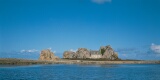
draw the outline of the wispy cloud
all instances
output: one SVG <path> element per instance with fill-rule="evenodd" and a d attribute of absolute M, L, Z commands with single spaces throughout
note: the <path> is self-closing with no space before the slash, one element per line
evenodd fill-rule
<path fill-rule="evenodd" d="M 117 52 L 134 52 L 138 50 L 135 48 L 120 48 L 115 51 Z"/>
<path fill-rule="evenodd" d="M 50 50 L 53 48 L 49 47 L 50 48 L 46 48 Z"/>
<path fill-rule="evenodd" d="M 24 53 L 28 53 L 26 52 L 31 53 L 37 52 L 39 51 L 35 49 L 27 50 L 24 49 L 19 52 Z"/>
<path fill-rule="evenodd" d="M 150 47 L 150 49 L 156 53 L 159 53 L 160 55 L 160 45 L 155 45 L 157 44 L 152 43 Z"/>
<path fill-rule="evenodd" d="M 77 50 L 72 49 L 70 49 L 70 51 L 75 52 L 78 50 L 76 49 Z"/>
<path fill-rule="evenodd" d="M 53 51 L 53 53 L 56 53 L 56 51 Z"/>
<path fill-rule="evenodd" d="M 54 53 L 56 53 L 55 49 L 53 52 L 52 49 L 52 47 L 48 47 L 50 48 L 46 48 L 50 50 Z"/>
<path fill-rule="evenodd" d="M 146 60 L 159 60 L 160 59 L 160 55 L 159 54 L 155 54 L 155 53 L 159 53 L 159 47 L 157 46 L 160 46 L 160 45 L 157 45 L 154 44 L 150 45 L 146 46 L 148 47 L 143 47 L 129 48 L 121 48 L 120 50 L 120 48 L 116 50 L 119 54 L 119 57 L 122 59 L 131 59 Z"/>
<path fill-rule="evenodd" d="M 113 0 L 90 0 L 93 2 L 99 4 L 103 4 L 107 2 L 111 2 Z"/>

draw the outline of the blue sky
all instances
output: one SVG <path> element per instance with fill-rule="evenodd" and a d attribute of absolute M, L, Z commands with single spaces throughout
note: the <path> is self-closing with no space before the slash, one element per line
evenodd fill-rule
<path fill-rule="evenodd" d="M 50 48 L 54 51 L 56 55 L 62 57 L 63 52 L 66 50 L 75 50 L 78 48 L 82 47 L 94 50 L 99 50 L 100 46 L 111 45 L 119 54 L 120 58 L 125 59 L 156 59 L 160 60 L 160 12 L 159 7 L 160 9 L 160 0 L 0 0 L 0 57 L 7 57 L 26 58 L 37 59 L 39 54 L 41 50 Z"/>

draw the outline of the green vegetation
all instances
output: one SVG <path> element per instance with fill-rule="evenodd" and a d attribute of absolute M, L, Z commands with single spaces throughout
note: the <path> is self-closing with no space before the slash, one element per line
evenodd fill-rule
<path fill-rule="evenodd" d="M 103 56 L 103 53 L 104 55 L 105 49 L 101 49 L 100 52 Z"/>

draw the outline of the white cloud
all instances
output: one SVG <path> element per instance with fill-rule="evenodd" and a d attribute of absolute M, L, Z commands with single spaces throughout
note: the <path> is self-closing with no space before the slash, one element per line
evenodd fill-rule
<path fill-rule="evenodd" d="M 122 56 L 127 57 L 127 54 L 122 54 Z"/>
<path fill-rule="evenodd" d="M 152 48 L 150 49 L 156 53 L 160 53 L 160 45 L 155 45 L 157 44 L 152 43 L 150 48 Z"/>
<path fill-rule="evenodd" d="M 53 51 L 53 53 L 56 53 L 56 51 Z"/>
<path fill-rule="evenodd" d="M 93 2 L 99 4 L 103 4 L 107 2 L 111 2 L 113 0 L 90 0 Z"/>
<path fill-rule="evenodd" d="M 27 50 L 21 50 L 20 52 L 22 53 L 26 51 Z"/>
<path fill-rule="evenodd" d="M 70 51 L 75 52 L 78 50 L 76 49 L 77 50 L 72 49 L 70 49 Z"/>
<path fill-rule="evenodd" d="M 47 49 L 51 50 L 53 48 L 50 47 Z"/>
<path fill-rule="evenodd" d="M 55 49 L 54 51 L 52 51 L 52 48 L 50 47 L 48 48 L 46 48 L 50 50 L 54 53 L 56 53 Z"/>
<path fill-rule="evenodd" d="M 28 50 L 24 50 L 24 49 L 19 52 L 23 53 L 30 52 L 28 53 L 38 52 L 38 50 L 34 49 Z"/>

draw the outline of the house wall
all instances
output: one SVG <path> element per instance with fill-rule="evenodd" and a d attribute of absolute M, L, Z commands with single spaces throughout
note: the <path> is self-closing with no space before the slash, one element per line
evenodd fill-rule
<path fill-rule="evenodd" d="M 103 56 L 99 55 L 91 55 L 91 57 L 89 58 L 96 59 L 101 58 Z"/>

